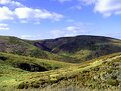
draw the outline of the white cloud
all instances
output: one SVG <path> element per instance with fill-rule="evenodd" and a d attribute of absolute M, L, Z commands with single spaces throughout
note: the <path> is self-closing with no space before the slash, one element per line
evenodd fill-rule
<path fill-rule="evenodd" d="M 22 39 L 26 39 L 33 40 L 40 39 L 42 36 L 40 34 L 36 35 L 27 35 L 29 34 L 25 35 L 27 34 L 18 36 L 19 37 Z"/>
<path fill-rule="evenodd" d="M 15 17 L 12 16 L 14 15 L 12 11 L 8 9 L 10 8 L 4 6 L 2 7 L 0 7 L 0 20 L 11 20 Z"/>
<path fill-rule="evenodd" d="M 4 5 L 10 3 L 12 1 L 10 0 L 0 0 L 0 4 Z"/>
<path fill-rule="evenodd" d="M 95 2 L 95 6 L 94 11 L 97 12 L 101 13 L 103 16 L 111 16 L 113 14 L 121 14 L 118 12 L 121 12 L 121 0 L 98 0 Z"/>
<path fill-rule="evenodd" d="M 89 5 L 93 5 L 94 7 L 94 11 L 95 13 L 99 13 L 103 15 L 104 17 L 108 17 L 112 15 L 121 15 L 121 0 L 76 0 L 80 2 L 80 4 L 79 2 L 76 6 L 72 6 L 71 9 L 78 9 L 78 10 L 82 9 L 82 6 Z M 55 0 L 60 2 L 61 2 L 61 3 L 69 1 L 73 1 L 71 0 Z"/>
<path fill-rule="evenodd" d="M 71 29 L 72 26 L 71 27 L 70 26 L 63 29 L 60 29 L 60 30 L 58 29 L 58 30 L 52 30 L 51 33 L 53 37 L 57 38 L 58 37 L 74 36 L 74 35 L 78 35 L 79 33 L 81 33 L 81 30 L 79 31 L 78 30 L 73 30 Z M 74 27 L 74 26 L 73 27 Z M 69 29 L 68 28 L 69 28 Z"/>
<path fill-rule="evenodd" d="M 16 8 L 14 14 L 15 12 L 15 14 L 19 19 L 23 19 L 32 18 L 33 16 L 33 10 L 31 8 L 23 7 L 21 8 Z"/>
<path fill-rule="evenodd" d="M 65 30 L 72 31 L 79 30 L 81 28 L 77 26 L 69 26 L 65 28 L 67 29 Z"/>
<path fill-rule="evenodd" d="M 80 0 L 78 1 L 83 2 L 87 5 L 92 5 L 93 3 L 94 7 L 94 12 L 97 12 L 101 14 L 106 17 L 108 17 L 114 14 L 114 15 L 118 15 L 121 14 L 121 0 Z"/>
<path fill-rule="evenodd" d="M 30 35 L 21 35 L 20 38 L 25 39 L 31 39 L 33 37 Z"/>
<path fill-rule="evenodd" d="M 2 5 L 2 7 L 0 7 L 0 21 L 7 20 L 11 20 L 15 19 L 14 20 L 18 19 L 20 22 L 23 21 L 25 22 L 30 21 L 38 22 L 43 19 L 48 19 L 56 21 L 58 21 L 64 17 L 63 15 L 53 12 L 49 11 L 45 9 L 36 9 L 30 8 L 25 6 L 19 2 L 12 0 L 0 0 L 0 5 Z M 13 7 L 10 7 L 11 6 Z M 16 6 L 18 7 L 15 7 Z"/>
<path fill-rule="evenodd" d="M 13 0 L 0 0 L 0 4 L 2 5 L 6 5 L 15 6 L 23 6 L 21 3 Z"/>
<path fill-rule="evenodd" d="M 93 5 L 94 9 L 93 7 L 93 11 L 96 13 L 99 13 L 103 15 L 104 17 L 108 17 L 112 15 L 121 15 L 121 0 L 76 0 L 80 2 L 80 5 L 78 6 L 83 7 L 84 6 L 85 7 L 89 5 Z"/>
<path fill-rule="evenodd" d="M 61 19 L 62 17 L 63 19 L 63 15 L 55 13 L 56 12 L 50 12 L 46 10 L 36 9 L 34 9 L 26 7 L 22 7 L 20 8 L 16 8 L 14 13 L 15 13 L 16 16 L 20 19 L 25 19 L 30 20 L 35 19 L 33 20 L 47 19 L 51 19 L 57 21 Z"/>
<path fill-rule="evenodd" d="M 34 21 L 38 22 L 43 19 L 50 19 L 56 21 L 58 21 L 64 17 L 63 15 L 53 12 L 48 11 L 44 9 L 45 10 L 40 9 L 36 9 L 25 7 L 19 7 L 14 9 L 16 10 L 13 10 L 13 11 L 8 8 L 9 7 L 4 6 L 2 7 L 0 7 L 0 21 L 7 20 L 14 20 L 12 19 L 16 20 L 16 18 L 20 20 L 21 21 L 27 21 L 25 22 L 30 21 Z"/>
<path fill-rule="evenodd" d="M 62 37 L 69 36 L 73 36 L 77 35 L 84 34 L 88 33 L 91 29 L 90 26 L 92 25 L 86 24 L 79 24 L 81 25 L 76 25 L 68 26 L 62 29 L 56 29 L 51 31 L 52 36 L 56 38 L 57 37 L 61 37 L 64 36 Z M 87 28 L 87 26 L 88 26 L 88 27 Z M 88 28 L 89 28 L 89 29 L 88 30 Z"/>
<path fill-rule="evenodd" d="M 0 30 L 9 30 L 8 25 L 9 24 L 0 24 Z"/>

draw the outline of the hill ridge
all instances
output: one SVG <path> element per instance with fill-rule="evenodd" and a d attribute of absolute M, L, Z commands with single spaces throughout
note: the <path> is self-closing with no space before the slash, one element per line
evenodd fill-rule
<path fill-rule="evenodd" d="M 0 38 L 0 51 L 3 52 L 10 53 L 27 56 L 31 56 L 33 57 L 50 59 L 67 62 L 78 63 L 102 56 L 118 52 L 121 52 L 121 40 L 109 37 L 100 36 L 86 35 L 79 35 L 81 36 L 69 37 L 64 37 L 53 39 L 42 40 L 38 40 L 34 41 L 35 40 L 29 41 L 31 40 L 25 40 L 17 38 L 18 37 L 2 36 Z"/>

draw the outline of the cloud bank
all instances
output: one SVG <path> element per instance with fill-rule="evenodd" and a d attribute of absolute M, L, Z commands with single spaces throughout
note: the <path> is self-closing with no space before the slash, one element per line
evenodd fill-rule
<path fill-rule="evenodd" d="M 83 2 L 87 5 L 93 5 L 94 7 L 93 11 L 96 13 L 100 13 L 101 14 L 105 17 L 108 17 L 112 15 L 121 15 L 121 0 L 80 0 L 78 1 Z"/>
<path fill-rule="evenodd" d="M 83 5 L 85 7 L 86 6 L 93 5 L 93 9 L 94 13 L 99 13 L 103 15 L 104 17 L 108 17 L 112 15 L 121 15 L 121 0 L 76 0 L 76 1 L 80 2 L 78 3 L 79 5 L 76 5 L 79 7 L 80 4 L 81 10 Z M 75 0 L 56 0 L 56 1 L 60 2 L 64 2 L 62 3 L 69 1 L 71 2 L 72 1 L 74 2 Z"/>
<path fill-rule="evenodd" d="M 121 0 L 97 0 L 95 3 L 94 11 L 99 13 L 103 15 L 104 16 L 110 16 L 114 14 L 114 15 L 121 14 Z"/>
<path fill-rule="evenodd" d="M 77 23 L 79 24 L 75 24 L 68 26 L 67 26 L 61 29 L 56 29 L 51 31 L 50 34 L 55 38 L 60 37 L 64 37 L 71 36 L 80 35 L 81 34 L 82 35 L 88 33 L 93 30 L 95 30 L 91 28 L 93 28 L 93 24 L 87 23 Z"/>
<path fill-rule="evenodd" d="M 2 5 L 0 8 L 0 21 L 9 20 L 15 20 L 17 19 L 21 21 L 23 20 L 26 21 L 30 20 L 28 21 L 37 21 L 37 22 L 43 19 L 48 19 L 56 21 L 58 21 L 63 18 L 63 15 L 59 14 L 58 13 L 49 11 L 45 9 L 36 9 L 28 7 L 24 5 L 19 2 L 12 0 L 0 0 L 0 5 Z M 13 6 L 14 8 L 15 9 L 11 9 L 9 6 Z"/>

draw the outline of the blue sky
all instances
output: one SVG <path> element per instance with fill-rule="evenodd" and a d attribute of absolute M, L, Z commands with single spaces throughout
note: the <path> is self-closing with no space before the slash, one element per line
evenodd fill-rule
<path fill-rule="evenodd" d="M 121 0 L 0 0 L 0 35 L 13 36 L 14 36 L 25 39 L 33 39 L 31 40 L 38 39 L 44 39 L 62 37 L 66 36 L 87 35 L 94 35 L 107 36 L 121 39 Z"/>

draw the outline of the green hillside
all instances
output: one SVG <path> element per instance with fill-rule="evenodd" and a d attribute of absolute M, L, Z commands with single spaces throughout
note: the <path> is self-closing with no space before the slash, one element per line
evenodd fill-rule
<path fill-rule="evenodd" d="M 60 88 L 64 88 L 70 86 L 81 88 L 96 89 L 120 89 L 121 85 L 120 77 L 121 69 L 121 53 L 118 53 L 101 57 L 97 59 L 88 61 L 81 64 L 75 65 L 73 64 L 60 62 L 47 60 L 33 58 L 21 56 L 10 54 L 0 53 L 0 88 L 3 89 L 27 89 L 42 89 L 48 87 L 59 89 Z M 21 68 L 19 64 L 23 64 L 21 63 L 28 64 L 32 67 L 33 70 L 29 70 Z M 39 70 L 37 69 L 40 69 L 36 67 L 40 67 L 45 69 L 47 69 L 42 72 Z"/>
<path fill-rule="evenodd" d="M 121 89 L 121 40 L 116 39 L 107 37 L 95 36 L 85 36 L 69 37 L 46 40 L 36 40 L 38 41 L 23 40 L 15 37 L 1 36 L 0 37 L 0 91 L 8 91 L 8 89 L 12 91 L 22 90 L 25 89 L 28 91 L 36 89 L 37 90 L 38 89 L 39 91 L 44 89 L 49 88 L 49 90 L 43 90 L 46 91 L 59 91 L 57 90 L 63 88 L 74 87 L 83 90 L 89 89 L 89 91 L 91 91 L 95 89 L 98 91 L 100 89 L 104 90 L 105 89 L 109 89 L 113 91 L 117 89 Z"/>
<path fill-rule="evenodd" d="M 10 54 L 4 53 L 0 53 L 0 88 L 7 87 L 9 87 L 9 85 L 11 86 L 15 86 L 19 84 L 19 83 L 23 81 L 23 79 L 27 79 L 28 78 L 28 74 L 29 76 L 31 72 L 33 75 L 36 71 L 36 73 L 41 72 L 47 72 L 45 71 L 49 72 L 49 71 L 58 69 L 63 68 L 69 67 L 74 65 L 75 64 L 67 63 L 59 62 L 51 60 L 41 59 L 33 58 L 29 57 L 21 56 Z"/>
<path fill-rule="evenodd" d="M 88 60 L 102 56 L 109 54 L 115 53 L 117 52 L 121 52 L 121 40 L 116 39 L 108 37 L 99 36 L 95 36 L 81 35 L 83 36 L 69 37 L 65 37 L 54 39 L 43 40 L 42 42 L 42 39 L 39 43 L 39 41 L 35 41 L 33 44 L 43 50 L 46 51 L 60 55 L 66 59 L 66 61 L 70 62 L 72 59 L 72 62 L 81 62 L 87 60 Z"/>
<path fill-rule="evenodd" d="M 29 56 L 38 58 L 54 60 L 68 62 L 74 63 L 78 63 L 102 56 L 109 54 L 115 53 L 117 52 L 121 52 L 121 40 L 116 39 L 108 37 L 96 36 L 84 36 L 68 37 L 64 37 L 55 39 L 41 40 L 32 41 L 30 40 L 24 40 L 16 37 L 8 36 L 0 36 L 0 52 L 10 53 L 15 54 L 26 56 Z"/>
<path fill-rule="evenodd" d="M 85 63 L 80 65 L 71 67 L 67 69 L 61 69 L 57 71 L 50 72 L 42 74 L 41 73 L 31 74 L 33 75 L 31 80 L 26 80 L 20 84 L 19 84 L 18 88 L 41 88 L 41 89 L 47 86 L 51 86 L 53 88 L 62 88 L 70 86 L 77 87 L 81 89 L 82 88 L 95 89 L 99 90 L 100 89 L 113 89 L 113 91 L 117 89 L 120 89 L 121 87 L 120 75 L 121 71 L 120 65 L 121 63 L 121 53 L 117 53 L 119 54 L 108 55 L 110 56 L 105 56 L 95 60 L 93 60 L 90 62 Z M 42 77 L 43 75 L 44 77 L 44 78 Z"/>
<path fill-rule="evenodd" d="M 37 46 L 32 45 L 32 41 L 26 40 L 21 39 L 16 37 L 10 36 L 0 36 L 0 52 L 2 52 L 16 54 L 25 56 L 29 56 L 39 58 L 46 59 L 44 58 L 48 59 L 52 59 L 56 60 L 57 59 L 61 59 L 61 57 L 55 54 L 45 51 L 41 50 L 42 49 L 35 47 Z"/>
<path fill-rule="evenodd" d="M 16 37 L 11 37 L 13 36 L 9 37 L 11 36 L 0 36 L 0 51 L 3 52 L 16 54 L 23 55 L 31 55 L 33 51 L 37 49 L 35 46 L 31 45 L 23 40 Z M 45 55 L 43 52 L 43 57 Z"/>

